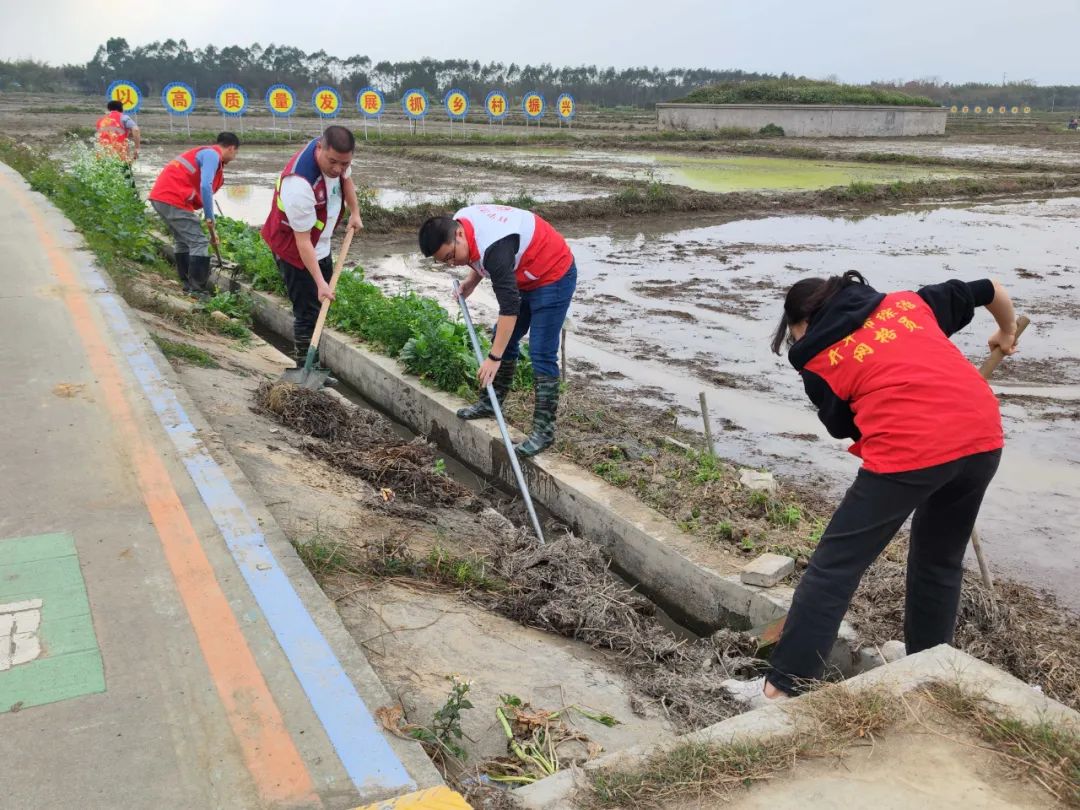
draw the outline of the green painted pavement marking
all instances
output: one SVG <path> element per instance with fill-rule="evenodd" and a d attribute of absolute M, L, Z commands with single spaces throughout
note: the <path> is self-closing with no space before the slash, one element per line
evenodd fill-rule
<path fill-rule="evenodd" d="M 10 711 L 12 707 L 26 708 L 105 691 L 103 664 L 93 627 L 89 604 L 73 538 L 65 533 L 0 540 L 0 605 L 36 599 L 42 600 L 40 627 L 38 631 L 42 652 L 35 660 L 0 671 L 0 713 Z"/>

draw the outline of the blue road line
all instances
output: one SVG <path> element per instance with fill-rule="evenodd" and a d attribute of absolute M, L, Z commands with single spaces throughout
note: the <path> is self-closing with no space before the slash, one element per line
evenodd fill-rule
<path fill-rule="evenodd" d="M 258 525 L 200 439 L 178 399 L 134 330 L 121 304 L 94 268 L 84 268 L 81 272 L 99 301 L 119 345 L 160 421 L 175 446 L 266 619 L 281 646 L 353 784 L 363 793 L 376 789 L 399 792 L 416 790 L 417 786 L 399 760 L 279 564 Z"/>

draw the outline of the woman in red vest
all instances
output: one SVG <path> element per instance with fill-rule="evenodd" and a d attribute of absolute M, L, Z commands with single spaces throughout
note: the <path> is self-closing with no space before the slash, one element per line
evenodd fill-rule
<path fill-rule="evenodd" d="M 213 145 L 193 148 L 169 162 L 158 176 L 149 196 L 152 206 L 162 219 L 174 237 L 174 253 L 179 276 L 185 292 L 205 297 L 213 293 L 209 279 L 210 271 L 209 244 L 219 245 L 214 223 L 213 195 L 223 184 L 225 166 L 236 158 L 239 147 L 239 138 L 232 132 L 221 132 Z M 209 235 L 208 239 L 195 212 L 197 208 L 202 208 Z"/>
<path fill-rule="evenodd" d="M 799 583 L 767 678 L 732 686 L 733 693 L 755 704 L 797 693 L 821 676 L 842 620 L 862 576 L 912 513 L 907 579 L 905 633 L 908 654 L 952 641 L 961 592 L 962 563 L 983 497 L 997 469 L 1004 441 L 997 399 L 987 383 L 948 337 L 970 323 L 978 307 L 986 307 L 999 326 L 989 339 L 989 347 L 1011 355 L 1015 350 L 1016 315 L 1007 292 L 996 282 L 954 280 L 908 292 L 879 293 L 856 270 L 838 277 L 802 279 L 789 289 L 772 347 L 777 355 L 787 340 L 788 356 L 831 436 L 854 440 L 850 450 L 864 463 L 822 536 Z"/>
<path fill-rule="evenodd" d="M 490 278 L 499 307 L 499 317 L 490 353 L 479 369 L 478 378 L 484 389 L 478 402 L 456 413 L 462 419 L 475 419 L 495 414 L 485 387 L 491 383 L 501 403 L 511 388 L 519 355 L 519 343 L 526 333 L 530 334 L 529 355 L 533 370 L 535 398 L 532 434 L 515 448 L 521 456 L 535 456 L 553 443 L 560 389 L 558 354 L 562 328 L 576 287 L 577 268 L 566 240 L 545 220 L 529 211 L 501 205 L 487 204 L 463 208 L 452 217 L 434 217 L 424 222 L 418 235 L 422 254 L 453 266 L 470 266 L 471 272 L 460 288 L 463 297 L 469 296 L 483 278 Z"/>

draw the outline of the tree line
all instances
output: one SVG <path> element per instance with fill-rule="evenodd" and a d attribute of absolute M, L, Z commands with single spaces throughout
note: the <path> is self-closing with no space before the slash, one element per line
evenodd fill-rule
<path fill-rule="evenodd" d="M 125 38 L 110 38 L 87 64 L 53 67 L 36 61 L 0 62 L 0 90 L 103 93 L 111 82 L 120 78 L 135 82 L 151 98 L 172 80 L 192 84 L 198 96 L 209 96 L 223 83 L 238 83 L 255 97 L 261 97 L 271 84 L 286 83 L 303 96 L 321 85 L 333 85 L 350 98 L 367 85 L 375 86 L 394 99 L 415 86 L 440 97 L 453 86 L 481 100 L 496 87 L 516 96 L 535 89 L 550 98 L 569 91 L 579 102 L 607 106 L 645 106 L 683 96 L 699 87 L 720 82 L 770 78 L 767 74 L 730 70 L 642 67 L 621 69 L 594 66 L 560 67 L 549 64 L 521 65 L 514 63 L 424 59 L 396 62 L 371 60 L 368 56 L 335 57 L 321 50 L 310 54 L 298 48 L 281 45 L 190 48 L 184 40 L 169 39 L 132 48 Z"/>
<path fill-rule="evenodd" d="M 634 67 L 622 69 L 586 66 L 521 65 L 514 63 L 429 59 L 372 62 L 368 56 L 335 57 L 322 50 L 311 53 L 284 44 L 190 48 L 184 40 L 167 39 L 132 48 L 125 38 L 113 37 L 99 47 L 90 62 L 56 67 L 35 61 L 0 61 L 0 91 L 103 93 L 112 80 L 123 78 L 136 83 L 151 97 L 172 80 L 190 83 L 200 96 L 207 97 L 221 84 L 233 82 L 244 86 L 254 97 L 262 97 L 268 87 L 281 81 L 304 95 L 325 84 L 337 87 L 349 98 L 370 84 L 395 99 L 414 86 L 439 97 L 454 86 L 478 100 L 496 87 L 516 96 L 535 89 L 550 98 L 567 91 L 582 103 L 604 106 L 647 106 L 685 96 L 695 89 L 719 83 L 794 78 L 791 74 L 768 74 L 731 69 Z M 953 84 L 932 78 L 913 81 L 877 81 L 870 86 L 924 96 L 945 105 L 1028 105 L 1037 110 L 1080 110 L 1080 85 L 1037 86 L 1031 80 L 998 84 Z"/>

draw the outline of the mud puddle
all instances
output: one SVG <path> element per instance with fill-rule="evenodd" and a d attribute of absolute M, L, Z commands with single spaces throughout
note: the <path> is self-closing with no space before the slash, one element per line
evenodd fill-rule
<path fill-rule="evenodd" d="M 548 148 L 481 149 L 453 149 L 452 154 L 476 159 L 513 160 L 530 164 L 598 173 L 618 178 L 659 181 L 708 192 L 817 190 L 855 182 L 884 183 L 897 181 L 943 179 L 961 176 L 962 172 L 894 165 L 880 165 L 799 159 L 724 155 L 707 156 L 660 152 L 635 152 Z"/>
<path fill-rule="evenodd" d="M 529 179 L 527 183 L 523 178 L 484 169 L 473 169 L 419 162 L 373 150 L 358 149 L 353 164 L 353 178 L 361 192 L 369 194 L 375 203 L 385 208 L 455 200 L 476 203 L 509 198 L 524 192 L 537 201 L 571 201 L 600 196 L 608 191 L 585 184 L 568 183 L 562 180 Z M 242 147 L 237 159 L 227 167 L 225 185 L 215 198 L 224 215 L 255 225 L 263 224 L 270 207 L 273 187 L 283 166 L 300 145 L 292 147 Z M 165 164 L 183 150 L 182 145 L 145 146 L 133 170 L 142 196 L 147 197 L 155 179 Z"/>
<path fill-rule="evenodd" d="M 880 289 L 908 289 L 949 279 L 1000 278 L 1032 323 L 1020 353 L 1000 367 L 993 384 L 1001 395 L 1008 444 L 1005 459 L 985 504 L 980 526 L 992 565 L 1018 580 L 1054 591 L 1067 605 L 1080 608 L 1080 589 L 1073 573 L 1080 565 L 1080 550 L 1072 542 L 1071 529 L 1080 519 L 1080 430 L 1075 399 L 1080 373 L 1075 347 L 1080 345 L 1080 266 L 1073 233 L 1080 198 L 929 209 L 860 218 L 792 217 L 739 221 L 683 231 L 624 225 L 570 239 L 579 266 L 579 286 L 572 312 L 573 330 L 566 347 L 572 374 L 576 363 L 595 365 L 612 384 L 636 398 L 674 408 L 685 425 L 699 426 L 698 392 L 706 390 L 720 454 L 821 485 L 837 497 L 853 476 L 859 462 L 823 431 L 787 361 L 770 354 L 768 345 L 785 288 L 800 277 L 859 269 Z M 408 287 L 438 298 L 451 312 L 450 275 L 418 257 L 410 243 L 385 242 L 353 249 L 369 279 L 391 291 Z M 973 324 L 954 338 L 971 360 L 981 363 L 993 320 L 981 312 Z M 489 288 L 482 286 L 471 301 L 480 322 L 493 320 L 496 309 Z"/>

